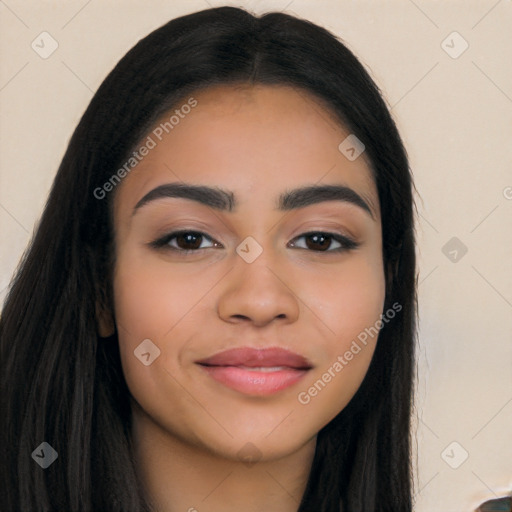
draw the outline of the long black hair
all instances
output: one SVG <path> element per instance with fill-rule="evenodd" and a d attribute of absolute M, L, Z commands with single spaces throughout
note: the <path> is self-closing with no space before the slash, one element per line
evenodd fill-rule
<path fill-rule="evenodd" d="M 206 10 L 174 19 L 139 41 L 120 61 L 100 86 L 75 130 L 59 168 L 39 225 L 10 285 L 0 321 L 0 424 L 2 455 L 0 462 L 1 510 L 46 511 L 142 511 L 152 509 L 137 475 L 130 438 L 131 414 L 128 389 L 122 373 L 116 333 L 109 340 L 98 336 L 97 311 L 112 310 L 112 271 L 115 260 L 111 209 L 114 192 L 101 199 L 93 191 L 103 186 L 122 165 L 155 120 L 186 95 L 215 84 L 286 84 L 322 99 L 341 124 L 363 142 L 378 191 L 381 210 L 384 266 L 386 281 L 385 311 L 397 302 L 402 311 L 381 330 L 373 358 L 364 381 L 347 407 L 319 432 L 315 457 L 299 512 L 410 512 L 412 507 L 410 433 L 417 312 L 413 184 L 406 153 L 396 127 L 379 90 L 355 55 L 333 34 L 313 23 L 282 13 L 268 13 L 257 17 L 239 8 L 225 7 Z M 58 452 L 58 461 L 43 471 L 30 455 L 44 440 Z"/>

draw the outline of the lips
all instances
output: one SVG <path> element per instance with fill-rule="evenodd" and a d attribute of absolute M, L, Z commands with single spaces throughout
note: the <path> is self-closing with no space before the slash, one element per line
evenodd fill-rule
<path fill-rule="evenodd" d="M 196 362 L 204 372 L 217 381 L 232 389 L 245 394 L 257 396 L 270 395 L 289 387 L 300 381 L 313 366 L 308 360 L 298 354 L 279 348 L 257 349 L 246 347 L 224 351 L 213 356 Z"/>
<path fill-rule="evenodd" d="M 279 348 L 256 349 L 252 348 L 238 348 L 225 351 L 203 360 L 197 362 L 206 366 L 243 366 L 251 368 L 262 367 L 285 367 L 295 369 L 309 369 L 313 366 L 303 357 L 290 351 Z"/>

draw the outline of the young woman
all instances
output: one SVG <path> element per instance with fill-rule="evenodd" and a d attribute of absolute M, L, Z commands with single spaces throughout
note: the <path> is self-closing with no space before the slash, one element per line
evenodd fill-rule
<path fill-rule="evenodd" d="M 2 510 L 61 511 L 274 511 L 355 512 L 411 510 L 410 420 L 416 328 L 416 281 L 412 179 L 402 141 L 376 85 L 353 54 L 326 29 L 279 12 L 256 17 L 238 8 L 222 7 L 174 19 L 139 42 L 117 65 L 96 93 L 74 133 L 60 167 L 39 226 L 8 292 L 0 323 L 1 355 Z"/>

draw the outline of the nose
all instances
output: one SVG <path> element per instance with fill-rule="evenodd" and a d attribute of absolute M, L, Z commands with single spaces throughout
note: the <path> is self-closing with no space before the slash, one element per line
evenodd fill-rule
<path fill-rule="evenodd" d="M 290 278 L 286 279 L 285 272 L 268 258 L 264 257 L 265 251 L 253 263 L 247 263 L 238 257 L 233 271 L 229 272 L 227 281 L 218 302 L 218 314 L 220 318 L 229 323 L 250 323 L 261 328 L 275 320 L 284 324 L 296 322 L 299 315 L 299 300 L 295 290 L 290 286 Z"/>

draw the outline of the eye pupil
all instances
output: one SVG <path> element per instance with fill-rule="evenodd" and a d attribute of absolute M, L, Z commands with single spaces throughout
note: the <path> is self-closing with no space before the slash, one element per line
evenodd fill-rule
<path fill-rule="evenodd" d="M 195 249 L 200 248 L 202 235 L 200 233 L 192 232 L 185 232 L 177 235 L 176 238 L 177 245 L 182 249 L 181 244 L 189 245 L 186 249 Z M 192 247 L 189 246 L 192 244 Z"/>
<path fill-rule="evenodd" d="M 320 233 L 311 234 L 306 236 L 306 245 L 314 250 L 319 250 L 318 245 L 320 245 L 320 250 L 327 250 L 330 245 L 330 241 L 331 237 L 329 235 L 325 235 Z M 313 245 L 316 244 L 316 246 L 311 247 L 310 240 L 313 240 Z"/>

